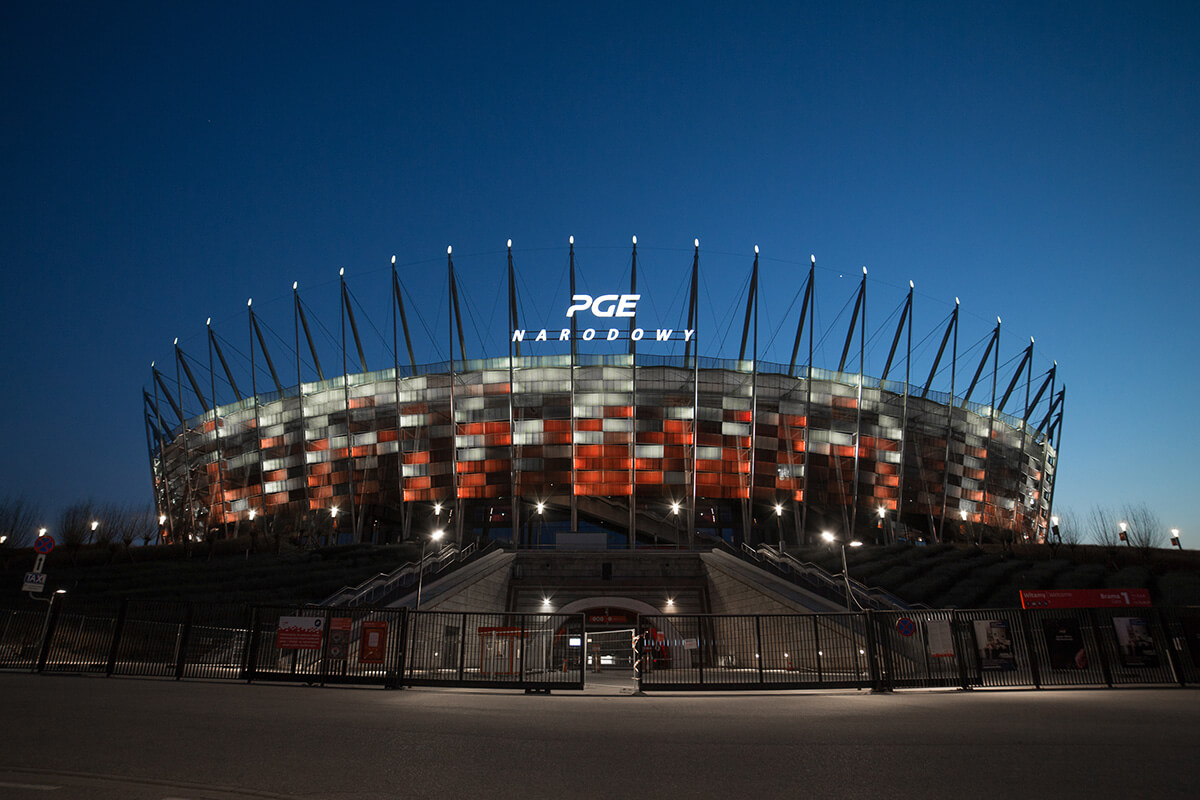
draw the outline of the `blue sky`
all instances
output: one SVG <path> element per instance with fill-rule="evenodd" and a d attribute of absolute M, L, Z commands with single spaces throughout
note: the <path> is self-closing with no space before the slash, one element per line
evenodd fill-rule
<path fill-rule="evenodd" d="M 140 397 L 152 360 L 170 363 L 172 339 L 205 362 L 204 319 L 245 351 L 245 298 L 289 341 L 292 280 L 336 335 L 338 268 L 366 309 L 386 302 L 388 259 L 397 253 L 407 288 L 437 331 L 444 331 L 445 246 L 452 243 L 485 351 L 502 354 L 503 326 L 494 290 L 511 236 L 528 312 L 559 318 L 554 291 L 565 274 L 567 235 L 576 236 L 582 270 L 593 286 L 627 280 L 630 235 L 639 235 L 639 277 L 649 298 L 673 314 L 699 236 L 712 330 L 729 317 L 758 245 L 762 249 L 763 325 L 785 328 L 811 252 L 818 256 L 819 321 L 830 328 L 824 362 L 836 361 L 845 324 L 836 320 L 865 265 L 870 269 L 869 329 L 879 337 L 866 362 L 878 371 L 892 330 L 876 331 L 917 283 L 916 339 L 929 335 L 961 297 L 965 351 L 1003 317 L 1002 364 L 1036 336 L 1035 375 L 1055 361 L 1068 388 L 1057 509 L 1145 502 L 1187 538 L 1199 435 L 1189 402 L 1199 393 L 1193 310 L 1199 298 L 1200 188 L 1200 9 L 1193 3 L 944 3 L 841 4 L 599 4 L 589 7 L 458 3 L 421 8 L 343 4 L 8 4 L 0 13 L 3 173 L 0 189 L 0 281 L 5 295 L 0 493 L 28 495 L 53 516 L 71 500 L 150 501 Z M 727 355 L 737 341 L 706 339 L 702 350 Z M 790 330 L 763 357 L 786 361 Z M 390 340 L 390 319 L 380 309 L 375 323 Z"/>

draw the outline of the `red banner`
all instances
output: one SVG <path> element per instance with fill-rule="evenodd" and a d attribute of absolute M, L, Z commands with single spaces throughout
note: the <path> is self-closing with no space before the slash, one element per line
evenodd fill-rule
<path fill-rule="evenodd" d="M 1146 589 L 1101 589 L 1099 590 L 1050 590 L 1020 591 L 1022 607 L 1028 609 L 1105 608 L 1132 607 L 1151 607 L 1150 591 Z"/>
<path fill-rule="evenodd" d="M 276 647 L 280 649 L 296 649 L 317 650 L 321 649 L 324 621 L 322 617 L 302 616 L 281 616 L 278 621 Z"/>
<path fill-rule="evenodd" d="M 363 621 L 360 626 L 361 632 L 358 663 L 367 664 L 384 664 L 388 629 L 387 621 Z"/>

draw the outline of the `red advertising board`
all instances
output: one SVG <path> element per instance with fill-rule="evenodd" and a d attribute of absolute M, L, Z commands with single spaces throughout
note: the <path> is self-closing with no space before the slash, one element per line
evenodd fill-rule
<path fill-rule="evenodd" d="M 324 621 L 322 617 L 307 616 L 281 616 L 278 622 L 276 647 L 280 649 L 294 649 L 317 650 L 321 648 Z"/>
<path fill-rule="evenodd" d="M 363 621 L 360 626 L 361 631 L 358 663 L 367 664 L 379 664 L 384 663 L 388 628 L 388 623 L 384 621 Z"/>
<path fill-rule="evenodd" d="M 1098 590 L 1040 590 L 1020 592 L 1022 607 L 1028 609 L 1104 608 L 1135 607 L 1151 607 L 1150 592 L 1146 589 L 1100 589 Z"/>

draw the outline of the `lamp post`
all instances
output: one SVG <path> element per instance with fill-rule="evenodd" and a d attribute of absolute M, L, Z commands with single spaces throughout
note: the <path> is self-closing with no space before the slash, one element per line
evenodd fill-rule
<path fill-rule="evenodd" d="M 425 554 L 425 548 L 429 541 L 435 542 L 439 540 L 443 537 L 444 533 L 443 529 L 437 529 L 430 533 L 428 539 L 422 539 L 421 557 L 419 564 L 418 590 L 415 608 L 418 612 L 420 609 L 423 581 Z"/>
<path fill-rule="evenodd" d="M 887 508 L 881 505 L 877 509 L 879 520 L 878 527 L 881 532 L 882 530 L 884 543 L 890 543 L 891 538 L 888 534 L 886 526 L 886 516 Z"/>
<path fill-rule="evenodd" d="M 337 531 L 338 524 L 337 521 L 337 517 L 340 509 L 335 505 L 330 508 L 330 513 L 333 523 L 332 540 L 330 544 L 336 545 L 338 536 Z"/>
<path fill-rule="evenodd" d="M 538 531 L 535 543 L 535 549 L 539 549 L 542 545 L 542 539 L 544 527 L 544 515 L 545 505 L 544 501 L 538 501 L 536 504 L 536 512 L 538 516 Z"/>
<path fill-rule="evenodd" d="M 774 508 L 777 524 L 777 530 L 779 554 L 782 558 L 784 551 L 784 543 L 782 531 L 782 524 L 781 519 L 783 511 L 783 505 L 780 503 L 776 503 Z"/>
<path fill-rule="evenodd" d="M 862 546 L 862 542 L 858 540 L 853 540 L 846 542 L 840 540 L 832 533 L 824 530 L 821 534 L 822 539 L 829 543 L 839 542 L 841 549 L 841 556 L 843 568 L 842 576 L 843 576 L 845 587 L 847 609 L 853 611 L 852 602 L 857 606 L 857 601 L 853 599 L 848 569 L 846 554 L 846 546 L 848 545 L 853 548 Z"/>
<path fill-rule="evenodd" d="M 1127 544 L 1127 546 L 1132 547 L 1132 545 L 1128 536 L 1127 527 L 1128 527 L 1126 522 L 1123 521 L 1119 523 L 1119 539 Z"/>
<path fill-rule="evenodd" d="M 676 501 L 671 502 L 671 511 L 673 519 L 675 544 L 677 548 L 680 547 L 679 536 L 679 518 L 680 504 Z"/>
<path fill-rule="evenodd" d="M 1181 551 L 1182 549 L 1179 536 L 1180 532 L 1178 528 L 1171 528 L 1171 545 L 1177 547 Z M 0 544 L 4 540 L 0 537 Z"/>

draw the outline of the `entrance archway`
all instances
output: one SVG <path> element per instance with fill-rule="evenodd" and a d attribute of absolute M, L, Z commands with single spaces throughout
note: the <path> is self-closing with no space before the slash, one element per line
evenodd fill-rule
<path fill-rule="evenodd" d="M 583 613 L 588 634 L 584 646 L 583 662 L 589 686 L 601 685 L 619 689 L 629 689 L 631 679 L 635 679 L 634 664 L 638 657 L 635 648 L 634 635 L 640 632 L 639 619 L 642 615 L 656 616 L 667 642 L 677 642 L 681 640 L 674 626 L 662 620 L 663 611 L 641 600 L 619 596 L 596 596 L 575 600 L 558 609 L 557 613 L 574 614 Z"/>

